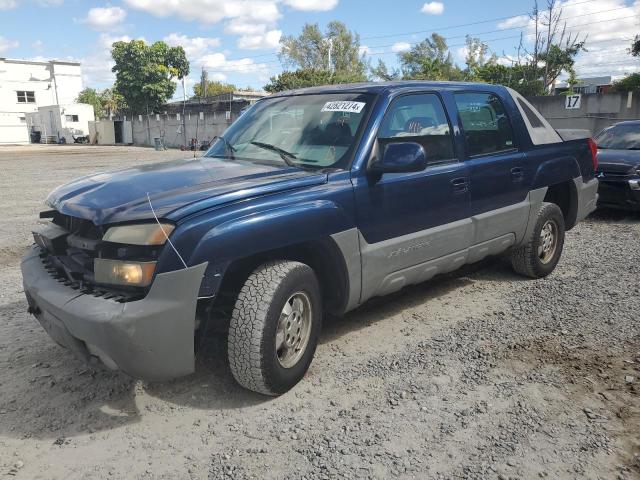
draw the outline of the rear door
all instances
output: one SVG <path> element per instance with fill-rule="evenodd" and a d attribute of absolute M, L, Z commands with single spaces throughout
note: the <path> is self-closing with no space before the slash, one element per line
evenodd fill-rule
<path fill-rule="evenodd" d="M 425 149 L 429 166 L 423 171 L 410 173 L 388 173 L 379 178 L 363 173 L 354 179 L 358 224 L 361 236 L 362 271 L 363 275 L 363 299 L 397 290 L 410 283 L 415 283 L 446 269 L 452 269 L 464 263 L 470 235 L 469 202 L 469 171 L 467 165 L 459 160 L 455 152 L 451 126 L 439 95 L 434 93 L 419 93 L 400 96 L 393 101 L 388 108 L 377 136 L 377 154 L 382 155 L 386 146 L 393 142 L 419 142 Z M 461 252 L 457 259 L 453 259 L 444 266 L 424 264 L 456 252 Z"/>
<path fill-rule="evenodd" d="M 470 172 L 470 214 L 474 224 L 473 245 L 520 232 L 526 224 L 530 207 L 527 201 L 528 187 L 532 173 L 526 169 L 525 154 L 520 151 L 509 114 L 500 98 L 492 92 L 473 92 L 459 92 L 454 95 L 459 117 L 459 121 L 465 141 L 467 157 L 466 163 Z"/>

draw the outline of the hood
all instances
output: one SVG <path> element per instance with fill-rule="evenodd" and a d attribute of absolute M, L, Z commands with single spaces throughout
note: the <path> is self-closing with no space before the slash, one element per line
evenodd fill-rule
<path fill-rule="evenodd" d="M 199 202 L 205 208 L 288 189 L 297 188 L 326 182 L 327 175 L 284 165 L 270 165 L 210 158 L 195 158 L 135 167 L 109 173 L 101 173 L 80 178 L 58 188 L 47 197 L 47 204 L 64 214 L 89 220 L 97 225 L 153 218 L 147 194 L 158 217 L 178 220 L 180 215 L 170 215 L 180 209 L 186 214 L 197 212 Z"/>
<path fill-rule="evenodd" d="M 599 149 L 597 155 L 599 167 L 598 168 L 598 173 L 629 174 L 638 167 L 640 167 L 640 150 L 628 150 L 606 149 Z"/>

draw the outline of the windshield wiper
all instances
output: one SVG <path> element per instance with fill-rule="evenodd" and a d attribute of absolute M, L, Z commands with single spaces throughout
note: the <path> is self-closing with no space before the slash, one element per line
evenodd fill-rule
<path fill-rule="evenodd" d="M 274 145 L 261 142 L 257 141 L 251 141 L 249 143 L 263 149 L 278 153 L 288 166 L 299 166 L 292 160 L 297 160 L 297 156 L 294 154 Z"/>
<path fill-rule="evenodd" d="M 229 153 L 228 157 L 232 160 L 236 159 L 235 158 L 234 153 L 236 152 L 236 148 L 223 136 L 214 136 L 213 139 L 221 139 L 226 149 Z"/>

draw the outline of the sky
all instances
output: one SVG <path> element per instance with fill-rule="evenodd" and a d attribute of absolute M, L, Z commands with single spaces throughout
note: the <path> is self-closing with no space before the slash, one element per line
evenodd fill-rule
<path fill-rule="evenodd" d="M 101 89 L 113 84 L 109 47 L 116 40 L 143 39 L 148 42 L 163 40 L 171 45 L 183 45 L 191 65 L 191 74 L 187 81 L 187 95 L 191 93 L 203 67 L 212 79 L 233 83 L 240 87 L 260 88 L 282 70 L 277 53 L 281 35 L 298 35 L 305 23 L 317 23 L 323 28 L 331 20 L 340 20 L 361 37 L 361 50 L 375 65 L 380 58 L 391 66 L 397 66 L 397 54 L 435 32 L 445 36 L 456 61 L 462 66 L 465 56 L 465 36 L 469 34 L 486 42 L 502 63 L 509 64 L 516 55 L 521 34 L 528 45 L 533 38 L 532 24 L 527 15 L 533 7 L 533 0 L 491 1 L 451 0 L 434 1 L 412 0 L 115 0 L 107 1 L 54 0 L 0 0 L 0 57 L 23 59 L 80 61 L 82 65 L 85 86 Z M 640 1 L 610 0 L 568 0 L 559 2 L 567 31 L 587 37 L 587 51 L 579 55 L 575 66 L 579 77 L 610 75 L 618 77 L 640 70 L 640 60 L 629 56 L 628 48 L 636 33 L 640 33 Z M 183 93 L 179 87 L 176 96 Z"/>

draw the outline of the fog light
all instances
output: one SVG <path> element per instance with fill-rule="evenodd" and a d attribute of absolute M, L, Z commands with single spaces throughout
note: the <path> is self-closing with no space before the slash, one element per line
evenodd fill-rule
<path fill-rule="evenodd" d="M 632 190 L 640 190 L 640 180 L 629 180 L 629 185 Z"/>
<path fill-rule="evenodd" d="M 140 286 L 147 286 L 151 283 L 155 269 L 156 262 L 132 262 L 97 258 L 94 261 L 94 276 L 97 283 L 117 285 Z"/>

